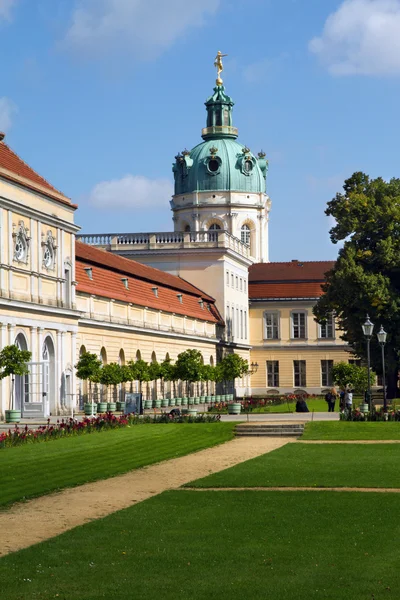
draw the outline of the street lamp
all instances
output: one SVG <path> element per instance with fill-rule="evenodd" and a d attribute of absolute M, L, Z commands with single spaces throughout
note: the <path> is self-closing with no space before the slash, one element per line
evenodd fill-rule
<path fill-rule="evenodd" d="M 370 343 L 374 327 L 374 326 L 370 319 L 368 314 L 366 321 L 362 326 L 363 332 L 366 338 L 367 342 L 367 352 L 368 374 L 368 381 L 367 402 L 370 412 L 372 409 L 371 389 L 370 366 Z"/>
<path fill-rule="evenodd" d="M 257 362 L 256 363 L 252 362 L 250 366 L 251 367 L 250 372 L 251 374 L 255 374 L 257 371 L 259 366 Z"/>
<path fill-rule="evenodd" d="M 386 341 L 387 335 L 387 334 L 383 328 L 382 324 L 380 330 L 377 334 L 378 340 L 381 346 L 382 356 L 382 375 L 383 389 L 384 409 L 385 414 L 387 411 L 387 400 L 386 393 L 385 370 L 385 362 L 384 349 Z"/>

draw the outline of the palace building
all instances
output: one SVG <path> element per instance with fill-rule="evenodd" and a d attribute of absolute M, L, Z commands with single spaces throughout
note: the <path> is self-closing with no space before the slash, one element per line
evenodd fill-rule
<path fill-rule="evenodd" d="M 266 190 L 268 164 L 264 151 L 255 153 L 238 141 L 238 131 L 233 124 L 233 102 L 226 92 L 219 73 L 213 93 L 206 101 L 206 125 L 202 132 L 202 141 L 190 151 L 186 149 L 176 155 L 173 164 L 175 191 L 170 204 L 174 222 L 170 232 L 80 234 L 74 220 L 77 206 L 27 165 L 8 145 L 2 134 L 0 142 L 0 319 L 1 347 L 14 344 L 33 353 L 29 376 L 16 378 L 15 403 L 25 417 L 67 414 L 80 408 L 84 391 L 81 382 L 77 381 L 74 366 L 83 351 L 95 352 L 105 364 L 141 358 L 148 362 L 169 357 L 173 362 L 184 349 L 200 349 L 207 364 L 215 364 L 226 352 L 236 352 L 251 363 L 257 363 L 259 368 L 235 383 L 238 395 L 294 392 L 299 389 L 318 394 L 331 383 L 330 372 L 334 362 L 348 360 L 350 355 L 333 321 L 319 327 L 313 318 L 312 307 L 322 293 L 321 286 L 332 262 L 313 262 L 269 263 L 268 226 L 271 203 Z M 9 407 L 10 383 L 4 378 L 0 383 L 0 415 Z"/>

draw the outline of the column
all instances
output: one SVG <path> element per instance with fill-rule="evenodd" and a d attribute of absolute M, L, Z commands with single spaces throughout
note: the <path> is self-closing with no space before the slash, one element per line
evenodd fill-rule
<path fill-rule="evenodd" d="M 72 367 L 71 380 L 71 395 L 70 402 L 71 404 L 70 408 L 72 408 L 74 413 L 77 409 L 78 402 L 77 401 L 77 387 L 75 366 L 77 353 L 77 332 L 71 332 L 71 363 Z"/>
<path fill-rule="evenodd" d="M 57 331 L 56 338 L 57 338 L 56 347 L 56 356 L 55 358 L 56 362 L 55 377 L 56 381 L 55 390 L 56 397 L 55 398 L 55 403 L 56 413 L 60 415 L 60 410 L 63 406 L 63 398 L 61 398 L 61 386 L 63 370 L 63 338 L 64 332 Z"/>
<path fill-rule="evenodd" d="M 12 295 L 12 274 L 13 276 L 12 269 L 14 248 L 14 244 L 12 236 L 13 230 L 12 218 L 12 214 L 10 210 L 7 210 L 8 220 L 8 234 L 9 238 L 8 245 L 9 250 L 8 255 L 8 263 L 9 267 L 8 276 L 8 295 L 11 299 Z"/>
<path fill-rule="evenodd" d="M 7 381 L 5 377 L 0 383 L 0 413 L 4 414 L 4 412 L 8 406 L 7 389 Z M 0 326 L 0 338 L 1 350 L 7 345 L 7 325 L 3 323 Z"/>
<path fill-rule="evenodd" d="M 15 326 L 14 324 L 10 324 L 8 325 L 9 333 L 9 345 L 13 345 L 15 342 Z"/>
<path fill-rule="evenodd" d="M 75 248 L 75 234 L 71 233 L 71 258 L 70 256 L 71 261 L 71 283 L 72 281 L 71 288 L 71 304 L 72 304 L 71 308 L 75 308 L 76 300 L 76 271 Z"/>
<path fill-rule="evenodd" d="M 31 336 L 30 345 L 32 356 L 31 362 L 39 362 L 37 354 L 38 354 L 37 336 L 37 332 L 38 328 L 33 326 L 31 327 L 30 328 Z"/>

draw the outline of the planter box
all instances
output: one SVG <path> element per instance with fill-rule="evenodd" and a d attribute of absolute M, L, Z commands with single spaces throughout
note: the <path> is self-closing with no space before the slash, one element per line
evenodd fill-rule
<path fill-rule="evenodd" d="M 101 402 L 97 403 L 97 413 L 103 413 L 107 412 L 107 406 L 108 406 L 107 402 Z"/>
<path fill-rule="evenodd" d="M 175 398 L 175 405 L 177 406 L 181 406 L 182 402 L 182 398 Z"/>
<path fill-rule="evenodd" d="M 206 396 L 205 400 L 206 404 L 210 404 L 212 401 L 212 397 L 210 396 Z"/>
<path fill-rule="evenodd" d="M 144 400 L 144 409 L 151 409 L 152 407 L 152 401 L 150 400 Z"/>
<path fill-rule="evenodd" d="M 162 399 L 161 402 L 161 407 L 166 408 L 169 406 L 169 400 L 167 399 Z"/>
<path fill-rule="evenodd" d="M 117 410 L 117 406 L 115 402 L 111 402 L 107 403 L 107 411 L 112 412 L 116 411 Z"/>
<path fill-rule="evenodd" d="M 194 403 L 195 405 L 199 405 L 200 403 L 200 399 L 199 397 L 195 397 L 194 399 Z"/>
<path fill-rule="evenodd" d="M 242 406 L 241 403 L 229 403 L 228 406 L 228 414 L 235 415 L 240 414 Z"/>
<path fill-rule="evenodd" d="M 200 403 L 204 404 L 206 402 L 206 398 L 205 396 L 201 396 L 200 399 Z"/>
<path fill-rule="evenodd" d="M 186 399 L 188 400 L 187 404 L 188 402 L 188 405 L 194 405 L 195 401 L 194 403 L 194 398 L 193 397 Z"/>
<path fill-rule="evenodd" d="M 161 400 L 153 400 L 152 404 L 153 406 L 153 408 L 161 408 Z"/>
<path fill-rule="evenodd" d="M 187 415 L 192 417 L 196 417 L 197 415 L 197 409 L 188 409 L 188 411 Z"/>
<path fill-rule="evenodd" d="M 5 419 L 6 423 L 19 423 L 21 419 L 21 410 L 11 409 L 9 410 L 5 410 Z"/>
<path fill-rule="evenodd" d="M 95 415 L 97 414 L 97 404 L 85 403 L 84 406 L 84 412 L 85 416 L 91 416 L 92 414 Z"/>
<path fill-rule="evenodd" d="M 176 399 L 174 398 L 170 398 L 169 401 L 169 406 L 176 406 Z"/>
<path fill-rule="evenodd" d="M 116 410 L 122 412 L 126 411 L 125 410 L 126 404 L 125 402 L 117 402 L 116 405 Z"/>

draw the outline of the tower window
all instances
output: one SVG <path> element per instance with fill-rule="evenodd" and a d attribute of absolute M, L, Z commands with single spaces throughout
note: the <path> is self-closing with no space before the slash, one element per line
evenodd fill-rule
<path fill-rule="evenodd" d="M 250 245 L 250 239 L 251 231 L 249 226 L 245 224 L 245 225 L 242 226 L 241 231 L 241 241 L 245 244 Z"/>
<path fill-rule="evenodd" d="M 214 159 L 210 159 L 208 163 L 208 169 L 212 172 L 214 173 L 218 171 L 219 167 L 219 163 L 218 161 Z"/>

